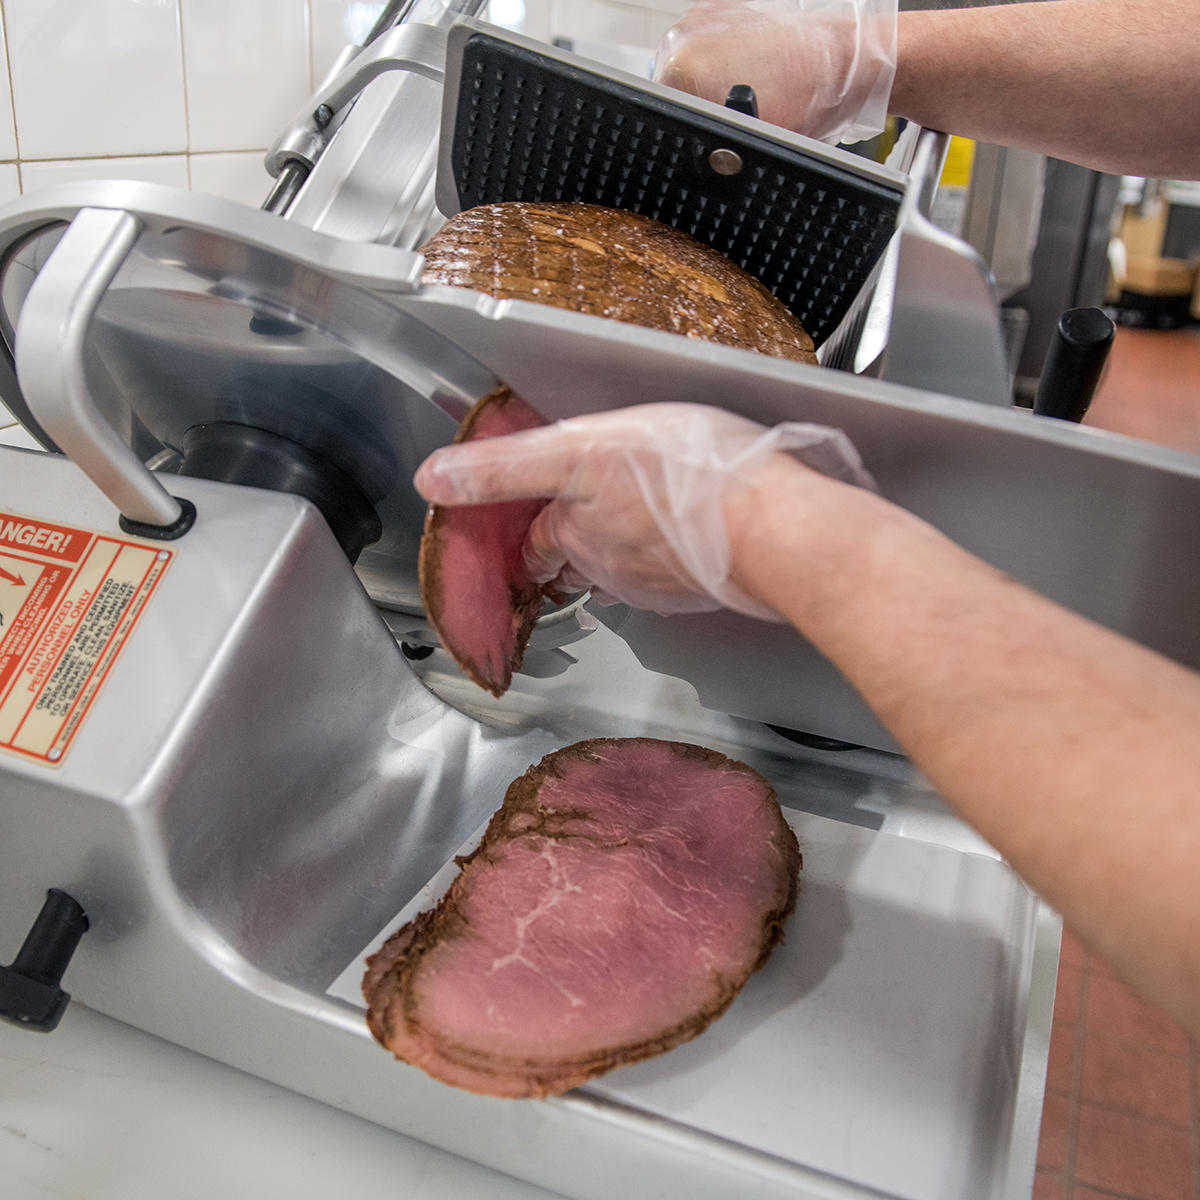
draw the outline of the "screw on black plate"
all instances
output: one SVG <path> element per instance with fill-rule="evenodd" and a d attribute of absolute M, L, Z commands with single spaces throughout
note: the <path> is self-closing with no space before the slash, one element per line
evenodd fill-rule
<path fill-rule="evenodd" d="M 733 176 L 740 173 L 744 165 L 741 157 L 737 152 L 727 148 L 716 148 L 709 154 L 708 161 L 710 168 L 719 175 L 726 176 Z"/>
<path fill-rule="evenodd" d="M 80 905 L 69 894 L 51 887 L 41 910 L 11 966 L 0 968 L 0 1017 L 30 1031 L 48 1032 L 56 1028 L 71 998 L 59 985 L 81 937 L 89 926 L 88 918 Z"/>
<path fill-rule="evenodd" d="M 433 654 L 435 648 L 431 646 L 415 644 L 406 642 L 401 642 L 400 647 L 405 658 L 411 661 L 420 661 L 428 657 Z"/>

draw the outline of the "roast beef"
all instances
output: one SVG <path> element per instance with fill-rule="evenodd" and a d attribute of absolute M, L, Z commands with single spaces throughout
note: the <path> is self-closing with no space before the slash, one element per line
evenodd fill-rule
<path fill-rule="evenodd" d="M 549 755 L 512 784 L 476 850 L 458 861 L 461 869 L 442 901 L 394 934 L 369 961 L 363 985 L 372 1034 L 397 1056 L 447 1083 L 490 1096 L 534 1097 L 563 1092 L 611 1068 L 658 1054 L 696 1036 L 724 1010 L 781 937 L 783 921 L 794 905 L 801 854 L 769 783 L 746 765 L 699 746 L 642 738 L 583 741 Z"/>
<path fill-rule="evenodd" d="M 530 525 L 546 501 L 538 500 L 455 507 L 429 506 L 419 554 L 419 572 L 424 609 L 444 646 L 473 681 L 499 697 L 508 688 L 513 672 L 518 668 L 542 604 L 543 589 L 531 580 L 522 562 L 522 547 Z M 506 387 L 480 399 L 464 420 L 455 437 L 456 442 L 511 433 L 543 424 L 541 417 Z"/>
<path fill-rule="evenodd" d="M 422 281 L 471 289 L 495 297 L 527 300 L 786 358 L 816 362 L 813 343 L 795 316 L 753 277 L 717 251 L 674 228 L 635 213 L 593 205 L 512 201 L 475 207 L 455 215 L 422 248 L 425 259 Z"/>

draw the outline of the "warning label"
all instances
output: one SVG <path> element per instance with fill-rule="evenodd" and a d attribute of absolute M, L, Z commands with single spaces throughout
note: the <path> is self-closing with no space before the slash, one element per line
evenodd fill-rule
<path fill-rule="evenodd" d="M 149 543 L 129 541 L 0 511 L 0 749 L 50 764 L 60 762 L 174 553 Z"/>

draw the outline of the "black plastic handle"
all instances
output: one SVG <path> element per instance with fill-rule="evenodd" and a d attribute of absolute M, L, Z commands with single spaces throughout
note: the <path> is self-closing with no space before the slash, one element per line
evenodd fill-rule
<path fill-rule="evenodd" d="M 1101 309 L 1091 307 L 1068 310 L 1060 317 L 1046 358 L 1032 409 L 1036 414 L 1079 423 L 1083 419 L 1093 398 L 1114 339 L 1115 327 L 1113 322 Z"/>
<path fill-rule="evenodd" d="M 47 1033 L 57 1027 L 71 997 L 59 985 L 79 941 L 90 925 L 82 908 L 71 896 L 57 888 L 51 888 L 41 909 L 12 964 L 7 967 L 0 967 L 0 1017 L 24 1029 Z"/>
<path fill-rule="evenodd" d="M 753 117 L 758 117 L 757 97 L 752 86 L 745 84 L 737 84 L 730 88 L 723 106 L 735 111 Z"/>

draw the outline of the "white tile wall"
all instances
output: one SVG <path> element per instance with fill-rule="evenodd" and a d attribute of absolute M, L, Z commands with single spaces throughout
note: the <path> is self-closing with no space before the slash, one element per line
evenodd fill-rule
<path fill-rule="evenodd" d="M 291 0 L 182 0 L 183 57 L 188 101 L 188 148 L 194 152 L 242 151 L 267 146 L 312 93 L 307 5 Z"/>
<path fill-rule="evenodd" d="M 60 159 L 105 155 L 156 154 L 187 150 L 186 115 L 177 0 L 78 0 L 49 4 L 42 0 L 4 0 L 4 12 L 19 151 L 23 157 Z"/>
<path fill-rule="evenodd" d="M 0 0 L 0 202 L 64 179 L 131 178 L 202 190 L 258 206 L 272 182 L 261 164 L 267 146 L 322 79 L 346 43 L 360 41 L 382 8 L 383 0 Z M 547 40 L 558 35 L 652 51 L 662 33 L 691 0 L 491 0 L 493 19 Z"/>

